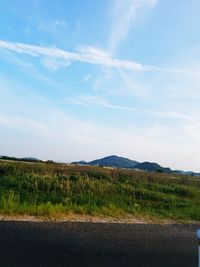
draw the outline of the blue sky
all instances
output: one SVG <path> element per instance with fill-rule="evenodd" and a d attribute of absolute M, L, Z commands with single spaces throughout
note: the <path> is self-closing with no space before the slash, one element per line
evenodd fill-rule
<path fill-rule="evenodd" d="M 152 161 L 176 169 L 200 171 L 200 104 L 200 19 L 199 14 L 200 4 L 198 0 L 95 0 L 55 1 L 39 0 L 25 1 L 13 0 L 9 1 L 3 0 L 0 5 L 0 155 L 33 156 L 43 159 L 50 159 L 68 162 L 76 160 L 90 160 L 112 154 L 123 156 L 139 161 Z"/>

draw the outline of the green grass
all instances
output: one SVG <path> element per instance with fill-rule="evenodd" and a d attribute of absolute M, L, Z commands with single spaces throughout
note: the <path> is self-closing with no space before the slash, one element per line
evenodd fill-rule
<path fill-rule="evenodd" d="M 28 163 L 0 161 L 0 213 L 11 215 L 31 215 L 40 216 L 57 217 L 71 213 L 95 215 L 114 216 L 123 216 L 127 215 L 140 216 L 148 216 L 152 218 L 182 220 L 196 220 L 200 221 L 200 179 L 188 176 L 174 175 L 159 173 L 149 173 L 126 170 L 113 170 L 95 167 L 75 166 L 69 166 L 61 164 Z"/>

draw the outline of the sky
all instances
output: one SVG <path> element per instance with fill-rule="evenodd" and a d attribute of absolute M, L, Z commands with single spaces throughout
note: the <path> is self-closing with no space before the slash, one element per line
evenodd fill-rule
<path fill-rule="evenodd" d="M 88 161 L 110 155 L 118 155 L 142 162 L 147 161 L 154 162 L 176 169 L 200 171 L 200 18 L 199 14 L 200 6 L 199 0 L 74 0 L 26 0 L 1 0 L 0 6 L 0 154 L 19 157 L 32 156 L 45 160 L 49 159 L 65 162 L 84 160 Z"/>

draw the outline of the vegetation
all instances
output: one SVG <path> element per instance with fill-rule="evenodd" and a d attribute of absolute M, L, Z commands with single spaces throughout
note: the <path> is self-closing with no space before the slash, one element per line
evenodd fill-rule
<path fill-rule="evenodd" d="M 46 163 L 34 163 L 8 162 L 2 160 L 0 163 L 0 214 L 17 215 L 19 214 L 55 217 L 71 213 L 97 215 L 122 216 L 129 214 L 136 216 L 148 216 L 152 218 L 183 220 L 200 220 L 200 179 L 193 177 L 178 175 L 173 175 L 156 172 L 154 173 L 141 172 L 132 170 L 112 169 L 108 169 L 100 167 L 76 166 L 69 166 L 64 164 Z"/>

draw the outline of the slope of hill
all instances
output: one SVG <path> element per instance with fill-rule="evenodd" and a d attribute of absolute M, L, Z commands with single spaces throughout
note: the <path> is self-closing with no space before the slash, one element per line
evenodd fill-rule
<path fill-rule="evenodd" d="M 171 172 L 173 171 L 169 168 L 167 168 L 163 167 L 156 163 L 148 162 L 145 162 L 137 164 L 134 168 L 139 170 L 148 171 L 154 171 L 167 172 Z"/>
<path fill-rule="evenodd" d="M 1 156 L 0 157 L 1 160 L 13 161 L 17 161 L 30 162 L 43 162 L 37 158 L 33 157 L 25 157 L 21 158 L 6 156 L 3 155 Z"/>
<path fill-rule="evenodd" d="M 137 164 L 138 166 L 139 162 L 132 160 L 131 160 L 127 158 L 121 157 L 115 155 L 109 156 L 99 159 L 88 162 L 83 161 L 75 162 L 82 165 L 100 166 L 114 167 L 121 168 L 134 168 Z"/>
<path fill-rule="evenodd" d="M 82 165 L 99 166 L 113 167 L 120 168 L 135 169 L 143 171 L 148 171 L 152 172 L 156 171 L 163 172 L 168 172 L 166 173 L 174 172 L 169 168 L 167 168 L 163 167 L 156 163 L 149 162 L 145 162 L 141 163 L 134 160 L 131 160 L 127 158 L 121 157 L 114 155 L 110 156 L 88 162 L 84 161 L 74 162 L 73 163 Z"/>
<path fill-rule="evenodd" d="M 89 162 L 84 161 L 72 162 L 71 164 L 94 166 L 101 166 L 118 168 L 133 169 L 142 171 L 153 172 L 160 172 L 176 174 L 189 175 L 189 176 L 200 177 L 200 173 L 195 172 L 191 171 L 173 170 L 167 167 L 167 168 L 160 165 L 156 163 L 150 162 L 143 162 L 141 163 L 134 160 L 131 160 L 127 158 L 121 157 L 115 155 L 111 155 L 103 158 L 94 160 Z M 56 163 L 55 161 L 49 160 L 45 161 L 38 159 L 34 157 L 25 157 L 21 158 L 6 156 L 0 155 L 0 160 L 12 161 L 33 162 L 38 163 L 36 162 L 45 163 Z"/>
<path fill-rule="evenodd" d="M 134 168 L 137 164 L 138 166 L 139 162 L 122 157 L 119 157 L 115 155 L 111 155 L 113 156 L 108 156 L 101 159 L 94 160 L 88 163 L 91 165 L 98 165 L 114 167 L 123 168 Z"/>

